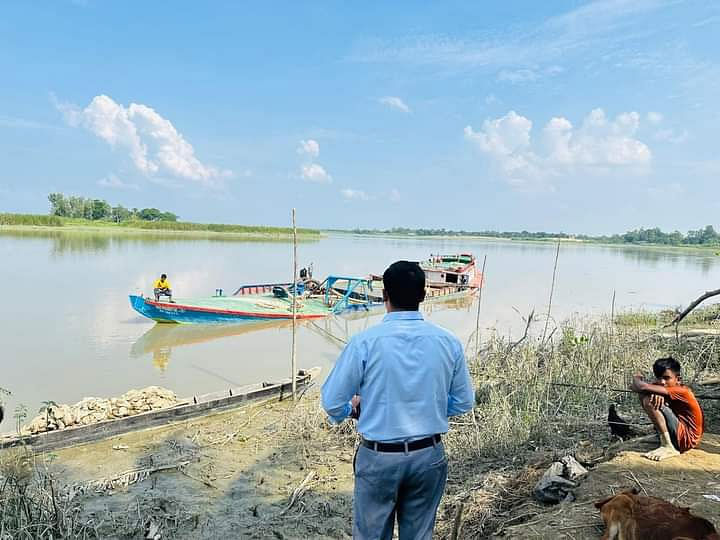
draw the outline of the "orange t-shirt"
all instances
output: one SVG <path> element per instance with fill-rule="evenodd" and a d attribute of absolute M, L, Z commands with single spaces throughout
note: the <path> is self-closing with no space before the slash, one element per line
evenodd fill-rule
<path fill-rule="evenodd" d="M 669 406 L 678 419 L 677 436 L 678 445 L 681 452 L 687 451 L 698 446 L 702 437 L 704 429 L 704 422 L 703 413 L 696 398 L 688 387 L 683 385 L 666 387 L 669 395 Z"/>

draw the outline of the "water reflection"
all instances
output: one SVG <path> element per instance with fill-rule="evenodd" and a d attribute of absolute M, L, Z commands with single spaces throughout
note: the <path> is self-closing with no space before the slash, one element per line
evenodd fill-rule
<path fill-rule="evenodd" d="M 285 320 L 227 324 L 174 324 L 156 323 L 133 343 L 130 349 L 130 357 L 141 358 L 150 354 L 153 366 L 162 373 L 168 369 L 174 348 L 220 340 L 273 329 L 284 329 L 292 327 L 292 321 Z M 380 321 L 384 312 L 383 308 L 370 311 L 357 311 L 316 320 L 297 320 L 298 331 L 305 329 L 319 336 L 327 342 L 340 349 L 348 342 L 351 336 Z M 426 303 L 421 305 L 422 312 L 427 316 L 439 310 L 450 310 L 470 312 L 473 304 L 473 297 L 464 297 Z"/>
<path fill-rule="evenodd" d="M 188 232 L 167 231 L 163 232 L 149 232 L 134 230 L 112 230 L 105 231 L 93 230 L 89 231 L 79 230 L 19 230 L 15 229 L 7 230 L 0 229 L 0 236 L 28 240 L 43 240 L 51 242 L 50 254 L 54 257 L 60 257 L 64 255 L 82 253 L 101 253 L 115 248 L 130 247 L 138 245 L 162 245 L 172 243 L 200 241 L 224 242 L 263 243 L 288 243 L 292 240 L 286 237 L 266 236 L 249 236 L 226 234 L 221 235 L 196 231 Z M 299 237 L 298 241 L 303 244 L 320 242 L 321 237 Z"/>
<path fill-rule="evenodd" d="M 167 368 L 171 358 L 173 348 L 202 343 L 264 330 L 271 328 L 282 328 L 293 324 L 289 321 L 270 321 L 252 323 L 223 325 L 219 324 L 169 324 L 157 323 L 132 344 L 130 351 L 130 357 L 138 358 L 150 353 L 152 354 L 152 363 L 159 371 L 164 372 Z M 303 324 L 302 320 L 297 323 Z"/>

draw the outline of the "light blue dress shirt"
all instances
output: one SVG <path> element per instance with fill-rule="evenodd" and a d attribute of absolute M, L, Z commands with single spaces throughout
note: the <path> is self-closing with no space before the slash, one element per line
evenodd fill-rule
<path fill-rule="evenodd" d="M 460 341 L 452 333 L 423 319 L 419 311 L 398 311 L 386 314 L 382 323 L 354 336 L 344 349 L 322 387 L 322 404 L 332 421 L 338 423 L 348 417 L 351 411 L 350 399 L 357 393 L 361 398 L 361 413 L 357 428 L 365 439 L 384 442 L 410 440 L 448 431 L 448 417 L 468 412 L 474 404 L 474 391 Z"/>

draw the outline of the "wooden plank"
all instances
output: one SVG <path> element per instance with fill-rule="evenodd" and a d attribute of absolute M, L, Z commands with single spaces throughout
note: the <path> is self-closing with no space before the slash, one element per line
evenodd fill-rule
<path fill-rule="evenodd" d="M 175 406 L 126 417 L 102 421 L 94 424 L 70 427 L 62 430 L 50 431 L 24 437 L 15 437 L 4 440 L 0 439 L 0 449 L 10 448 L 25 445 L 29 446 L 36 451 L 48 451 L 56 449 L 99 440 L 130 432 L 157 427 L 230 410 L 251 402 L 276 396 L 280 399 L 291 394 L 292 383 L 289 378 L 281 383 L 252 385 L 251 390 L 233 394 L 232 390 L 203 395 L 184 400 Z M 313 368 L 309 370 L 301 370 L 296 378 L 296 383 L 300 388 L 309 385 L 319 374 L 321 368 Z"/>

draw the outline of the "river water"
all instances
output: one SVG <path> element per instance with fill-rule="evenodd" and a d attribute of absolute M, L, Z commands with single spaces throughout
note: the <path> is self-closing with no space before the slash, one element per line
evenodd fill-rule
<path fill-rule="evenodd" d="M 111 397 L 142 386 L 158 385 L 170 388 L 182 397 L 289 376 L 291 326 L 282 323 L 228 326 L 157 325 L 132 311 L 127 294 L 151 291 L 153 279 L 166 272 L 178 297 L 208 296 L 221 287 L 227 294 L 242 284 L 291 280 L 292 245 L 286 242 L 233 240 L 130 233 L 43 232 L 0 231 L 0 283 L 3 291 L 0 315 L 0 386 L 13 392 L 5 398 L 8 418 L 21 403 L 32 417 L 45 400 L 71 404 L 87 396 Z M 517 332 L 523 325 L 520 314 L 547 310 L 556 247 L 551 244 L 462 239 L 369 237 L 335 234 L 299 244 L 300 265 L 313 261 L 316 279 L 329 274 L 359 276 L 380 272 L 397 259 L 420 260 L 432 253 L 474 252 L 480 261 L 487 254 L 486 285 L 482 296 L 481 329 L 497 328 L 502 333 Z M 560 250 L 551 317 L 558 322 L 574 313 L 591 314 L 609 313 L 614 290 L 617 309 L 655 309 L 686 304 L 704 290 L 717 288 L 720 258 L 710 251 L 564 244 Z M 382 319 L 382 311 L 349 319 L 341 317 L 298 325 L 298 367 L 321 366 L 326 374 L 341 349 L 341 341 Z M 475 328 L 477 303 L 458 302 L 425 306 L 427 318 L 456 332 L 466 342 Z M 5 420 L 2 431 L 11 430 L 12 420 Z"/>

